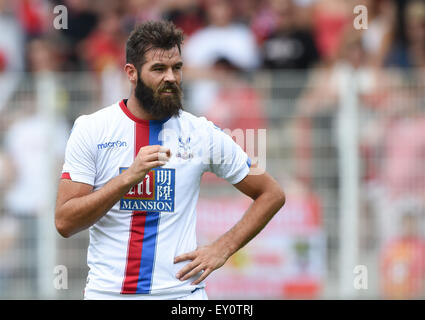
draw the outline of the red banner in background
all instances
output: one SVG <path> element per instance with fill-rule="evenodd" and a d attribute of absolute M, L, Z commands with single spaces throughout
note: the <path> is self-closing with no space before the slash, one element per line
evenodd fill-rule
<path fill-rule="evenodd" d="M 320 206 L 316 196 L 309 194 L 289 196 L 284 208 L 280 210 L 260 234 L 247 245 L 230 258 L 228 262 L 219 270 L 210 275 L 207 279 L 207 291 L 211 299 L 278 299 L 299 298 L 310 299 L 319 298 L 325 275 L 325 238 L 323 233 Z M 210 199 L 200 197 L 197 208 L 198 216 L 198 239 L 200 245 L 210 243 L 233 226 L 243 215 L 251 203 L 250 199 L 244 196 L 238 197 L 223 196 Z"/>

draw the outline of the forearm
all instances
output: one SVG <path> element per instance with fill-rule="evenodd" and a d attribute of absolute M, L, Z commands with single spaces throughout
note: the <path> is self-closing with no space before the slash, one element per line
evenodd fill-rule
<path fill-rule="evenodd" d="M 181 280 L 186 280 L 200 272 L 203 271 L 200 277 L 191 284 L 197 285 L 202 281 L 212 272 L 223 265 L 229 257 L 246 244 L 261 231 L 274 215 L 283 205 L 285 200 L 283 192 L 268 192 L 258 196 L 239 222 L 231 229 L 213 243 L 213 244 L 199 248 L 194 251 L 180 255 L 174 259 L 174 263 L 178 263 L 182 261 L 193 260 L 184 266 L 175 276 Z"/>
<path fill-rule="evenodd" d="M 234 185 L 237 189 L 254 200 L 239 222 L 235 224 L 232 228 L 213 243 L 205 246 L 200 247 L 193 251 L 179 255 L 174 259 L 174 263 L 190 260 L 192 261 L 185 265 L 175 276 L 181 280 L 186 280 L 201 272 L 203 273 L 192 283 L 196 285 L 200 283 L 214 271 L 222 266 L 230 256 L 244 246 L 262 230 L 274 215 L 285 204 L 285 194 L 277 182 L 268 173 L 264 173 L 260 175 L 248 175 L 239 182 Z"/>
<path fill-rule="evenodd" d="M 285 200 L 283 195 L 277 195 L 273 193 L 264 193 L 254 200 L 252 204 L 245 213 L 241 220 L 237 223 L 227 232 L 215 241 L 215 244 L 219 246 L 225 257 L 227 259 L 237 251 L 244 246 L 260 232 L 280 209 L 284 205 Z"/>
<path fill-rule="evenodd" d="M 169 160 L 171 153 L 169 149 L 160 145 L 149 145 L 140 148 L 134 161 L 130 167 L 118 176 L 112 179 L 101 188 L 93 193 L 93 187 L 86 184 L 69 181 L 61 181 L 59 185 L 55 214 L 55 224 L 58 231 L 63 237 L 68 237 L 75 233 L 91 226 L 106 214 L 132 187 L 143 180 L 148 172 L 152 169 L 163 165 Z"/>
<path fill-rule="evenodd" d="M 59 231 L 64 237 L 68 237 L 76 233 L 89 227 L 95 223 L 101 218 L 127 193 L 134 183 L 127 176 L 125 172 L 112 179 L 100 189 L 87 195 L 73 198 L 63 203 L 60 207 L 56 209 L 56 224 Z"/>

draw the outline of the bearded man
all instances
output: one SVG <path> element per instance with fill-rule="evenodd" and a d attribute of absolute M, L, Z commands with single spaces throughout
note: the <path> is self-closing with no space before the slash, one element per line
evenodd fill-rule
<path fill-rule="evenodd" d="M 157 21 L 143 23 L 134 29 L 127 42 L 125 72 L 131 84 L 131 93 L 129 97 L 89 115 L 80 116 L 75 123 L 67 145 L 61 180 L 59 184 L 55 214 L 55 225 L 62 237 L 68 237 L 89 227 L 90 238 L 87 260 L 89 269 L 84 299 L 207 299 L 204 279 L 220 267 L 238 250 L 252 239 L 284 204 L 285 196 L 277 182 L 266 171 L 253 174 L 249 157 L 231 138 L 204 117 L 197 117 L 183 110 L 181 85 L 183 61 L 181 55 L 183 33 L 170 22 Z M 213 172 L 253 199 L 252 204 L 238 222 L 214 242 L 202 247 L 196 245 L 196 207 L 202 174 L 208 171 Z"/>

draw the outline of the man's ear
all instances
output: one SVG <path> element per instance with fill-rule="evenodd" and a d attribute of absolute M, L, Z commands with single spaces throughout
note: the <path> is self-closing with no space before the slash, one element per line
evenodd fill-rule
<path fill-rule="evenodd" d="M 128 78 L 131 83 L 135 86 L 137 82 L 137 72 L 136 67 L 132 64 L 129 63 L 125 64 L 124 69 L 125 73 L 126 73 Z"/>

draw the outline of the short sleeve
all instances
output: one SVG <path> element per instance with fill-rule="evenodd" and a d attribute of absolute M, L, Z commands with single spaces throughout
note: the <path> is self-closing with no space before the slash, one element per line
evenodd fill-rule
<path fill-rule="evenodd" d="M 218 127 L 214 125 L 211 121 L 208 121 L 209 137 L 209 165 L 207 170 L 216 174 L 217 176 L 226 180 L 232 184 L 238 183 L 248 175 L 251 161 L 247 154 L 243 150 L 233 139 Z"/>
<path fill-rule="evenodd" d="M 88 130 L 87 122 L 84 116 L 80 116 L 75 122 L 66 146 L 65 157 L 62 173 L 63 178 L 65 176 L 76 182 L 80 182 L 92 185 L 94 185 L 95 180 L 96 168 L 94 149 L 91 145 L 92 138 Z"/>

